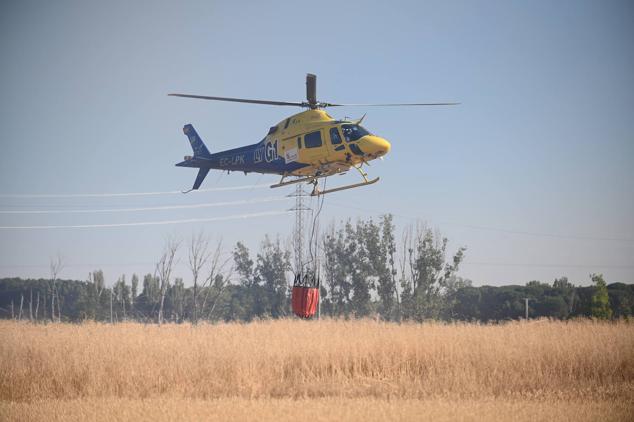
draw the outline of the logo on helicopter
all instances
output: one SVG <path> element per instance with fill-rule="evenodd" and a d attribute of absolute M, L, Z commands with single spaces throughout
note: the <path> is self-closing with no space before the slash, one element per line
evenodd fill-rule
<path fill-rule="evenodd" d="M 278 159 L 277 148 L 277 139 L 273 142 L 268 142 L 254 151 L 254 162 L 257 163 L 264 161 L 271 162 Z"/>

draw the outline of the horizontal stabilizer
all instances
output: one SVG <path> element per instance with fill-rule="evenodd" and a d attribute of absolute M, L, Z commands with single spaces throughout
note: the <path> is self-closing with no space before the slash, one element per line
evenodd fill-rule
<path fill-rule="evenodd" d="M 175 165 L 175 166 L 184 167 L 188 167 L 199 168 L 208 167 L 209 165 L 209 160 L 201 158 L 195 157 L 185 157 L 185 160 L 176 164 Z"/>

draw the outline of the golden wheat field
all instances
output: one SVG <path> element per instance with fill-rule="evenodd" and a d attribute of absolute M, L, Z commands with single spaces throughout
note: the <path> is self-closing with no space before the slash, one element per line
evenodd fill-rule
<path fill-rule="evenodd" d="M 17 322 L 0 321 L 0 420 L 294 420 L 300 419 L 323 420 L 634 420 L 634 324 L 624 322 L 606 323 L 583 320 L 566 322 L 538 321 L 529 323 L 515 322 L 494 325 L 425 323 L 421 324 L 395 324 L 372 321 L 314 321 L 280 320 L 212 325 L 147 325 L 128 323 L 112 325 L 92 323 L 35 325 Z"/>

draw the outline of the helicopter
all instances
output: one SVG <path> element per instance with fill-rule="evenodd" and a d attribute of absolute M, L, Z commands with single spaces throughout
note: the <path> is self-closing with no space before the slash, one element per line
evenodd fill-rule
<path fill-rule="evenodd" d="M 258 143 L 212 154 L 191 124 L 184 125 L 183 131 L 191 145 L 194 155 L 186 157 L 175 166 L 198 168 L 198 173 L 192 188 L 184 193 L 198 189 L 211 169 L 251 173 L 276 174 L 281 176 L 280 181 L 269 187 L 276 188 L 298 183 L 314 184 L 311 196 L 318 196 L 338 191 L 370 185 L 379 181 L 379 177 L 370 180 L 362 166 L 389 153 L 392 145 L 387 140 L 370 132 L 361 125 L 365 115 L 357 120 L 336 120 L 323 109 L 330 107 L 357 106 L 443 106 L 460 104 L 451 102 L 437 103 L 363 104 L 339 104 L 316 101 L 316 75 L 308 73 L 306 77 L 306 102 L 291 102 L 208 96 L 172 93 L 167 95 L 178 97 L 265 105 L 302 107 L 308 109 L 283 120 L 270 128 L 266 136 Z M 319 190 L 319 179 L 346 172 L 352 168 L 356 170 L 362 178 L 361 182 L 323 190 Z"/>

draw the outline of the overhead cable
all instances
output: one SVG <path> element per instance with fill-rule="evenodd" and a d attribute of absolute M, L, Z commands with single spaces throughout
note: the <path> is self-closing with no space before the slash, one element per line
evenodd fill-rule
<path fill-rule="evenodd" d="M 465 224 L 442 221 L 438 221 L 438 225 L 460 227 L 475 230 L 498 232 L 519 235 L 539 237 L 544 237 L 579 240 L 604 241 L 629 242 L 634 242 L 634 238 L 607 237 L 601 236 L 591 236 L 568 234 L 562 234 L 539 232 L 533 232 L 492 227 Z M 414 221 L 420 220 L 420 217 L 416 217 L 389 212 L 383 212 L 366 208 L 356 207 L 331 201 L 329 203 L 338 207 L 351 209 L 361 211 L 377 213 L 385 215 L 389 214 L 398 217 Z"/>
<path fill-rule="evenodd" d="M 141 196 L 163 195 L 182 194 L 184 193 L 181 191 L 178 190 L 174 191 L 137 192 L 127 193 L 93 193 L 71 194 L 0 194 L 0 198 L 75 198 L 98 197 L 118 197 Z M 194 190 L 190 193 L 200 192 L 198 193 L 207 192 L 234 191 L 269 187 L 269 184 L 261 184 L 257 185 L 250 185 L 238 186 L 220 187 Z"/>
<path fill-rule="evenodd" d="M 0 210 L 0 214 L 62 214 L 85 213 L 106 213 L 129 212 L 152 211 L 205 208 L 240 205 L 256 204 L 279 201 L 286 201 L 290 199 L 286 197 L 264 197 L 266 198 L 209 203 L 182 205 L 174 205 L 147 207 L 125 208 L 101 209 L 75 209 L 45 210 Z"/>
<path fill-rule="evenodd" d="M 22 229 L 26 230 L 35 229 L 78 229 L 101 228 L 129 227 L 142 226 L 162 225 L 209 222 L 243 219 L 248 219 L 252 218 L 288 214 L 288 211 L 273 211 L 269 212 L 265 212 L 248 214 L 232 215 L 219 217 L 201 218 L 174 220 L 150 221 L 125 223 L 99 224 L 62 225 L 45 225 L 23 226 L 0 226 L 0 230 L 18 230 Z"/>

